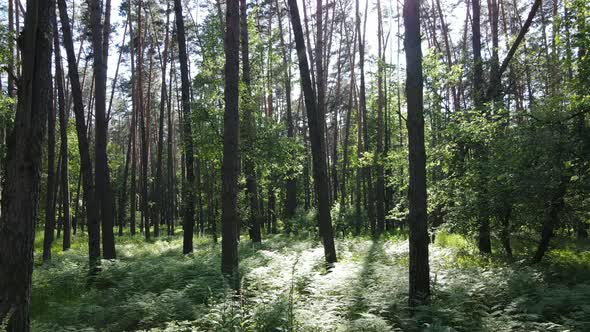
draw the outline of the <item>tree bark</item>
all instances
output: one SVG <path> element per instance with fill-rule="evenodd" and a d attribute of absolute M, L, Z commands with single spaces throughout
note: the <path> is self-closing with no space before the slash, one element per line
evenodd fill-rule
<path fill-rule="evenodd" d="M 58 4 L 63 35 L 63 41 L 67 56 L 69 71 L 68 69 L 71 87 L 71 93 L 74 103 L 74 110 L 80 157 L 80 167 L 86 212 L 88 235 L 90 268 L 92 273 L 99 263 L 100 249 L 99 213 L 95 193 L 92 165 L 87 130 L 82 93 L 77 66 L 76 56 L 74 52 L 72 34 L 65 0 L 58 0 Z"/>
<path fill-rule="evenodd" d="M 148 193 L 148 179 L 149 147 L 148 149 L 149 142 L 147 124 L 149 115 L 149 102 L 147 108 L 144 103 L 143 92 L 143 50 L 142 5 L 142 0 L 139 0 L 137 7 L 137 24 L 138 52 L 136 69 L 138 73 L 136 86 L 138 98 L 138 109 L 139 111 L 138 118 L 140 126 L 140 136 L 141 140 L 140 151 L 140 170 L 141 174 L 140 179 L 141 192 L 140 197 L 141 213 L 141 217 L 144 233 L 146 240 L 150 240 L 150 215 L 148 209 L 148 204 L 149 200 Z"/>
<path fill-rule="evenodd" d="M 427 208 L 426 175 L 426 160 L 424 140 L 423 95 L 422 58 L 420 31 L 420 10 L 419 1 L 411 0 L 405 0 L 403 13 L 405 30 L 404 45 L 406 52 L 406 89 L 407 111 L 407 123 L 409 150 L 409 169 L 410 173 L 409 182 L 409 280 L 409 304 L 413 306 L 428 303 L 430 292 L 430 281 L 428 255 Z"/>
<path fill-rule="evenodd" d="M 483 84 L 483 62 L 481 54 L 480 9 L 480 0 L 472 0 L 472 42 L 474 65 L 473 90 L 473 100 L 475 108 L 479 111 L 483 113 L 484 102 L 485 98 Z M 481 254 L 491 254 L 491 249 L 490 228 L 488 215 L 480 208 L 478 214 L 478 247 Z M 475 155 L 484 156 L 483 147 L 476 147 Z M 478 192 L 478 202 L 483 205 L 483 193 Z M 485 190 L 485 184 L 480 185 L 480 191 Z"/>
<path fill-rule="evenodd" d="M 52 19 L 54 35 L 55 69 L 55 79 L 57 87 L 57 97 L 59 108 L 60 138 L 60 151 L 61 165 L 60 169 L 61 175 L 61 194 L 63 214 L 63 226 L 64 234 L 62 247 L 64 251 L 69 249 L 71 245 L 71 232 L 70 205 L 69 177 L 68 162 L 68 137 L 67 133 L 68 127 L 68 116 L 66 108 L 64 81 L 61 54 L 59 43 L 57 22 L 55 14 Z"/>
<path fill-rule="evenodd" d="M 222 175 L 222 262 L 221 269 L 225 276 L 229 278 L 233 287 L 239 287 L 238 266 L 238 250 L 237 243 L 239 235 L 239 223 L 237 207 L 237 183 L 239 172 L 239 111 L 238 107 L 239 93 L 239 4 L 238 0 L 228 0 L 226 14 L 225 51 L 225 99 Z"/>
<path fill-rule="evenodd" d="M 51 93 L 51 30 L 50 19 L 53 11 L 53 1 L 28 0 L 25 20 L 25 26 L 22 36 L 22 73 L 18 90 L 18 101 L 13 130 L 8 141 L 6 172 L 6 179 L 2 201 L 2 215 L 0 219 L 0 281 L 0 321 L 7 331 L 13 332 L 30 331 L 30 307 L 31 297 L 35 224 L 37 216 L 39 190 L 42 165 L 43 145 L 47 115 L 52 106 Z"/>
<path fill-rule="evenodd" d="M 246 0 L 239 0 L 240 4 L 240 25 L 241 39 L 242 61 L 242 80 L 246 87 L 246 96 L 243 97 L 244 105 L 244 122 L 243 120 L 244 129 L 242 133 L 244 150 L 251 153 L 244 155 L 243 161 L 244 165 L 244 174 L 246 178 L 246 187 L 250 210 L 250 214 L 249 231 L 251 240 L 255 243 L 261 243 L 261 222 L 260 211 L 258 201 L 258 184 L 253 160 L 254 156 L 253 154 L 256 132 L 256 125 L 255 120 L 252 115 L 253 101 L 251 94 L 250 64 L 249 53 L 248 19 L 247 12 Z"/>
<path fill-rule="evenodd" d="M 360 15 L 358 11 L 358 0 L 357 1 L 357 33 L 359 36 L 359 54 L 360 76 L 359 110 L 362 118 L 363 152 L 369 152 L 370 150 L 368 131 L 366 100 L 365 69 L 364 71 L 365 53 L 364 45 L 365 41 L 364 33 L 366 32 L 366 20 L 368 9 L 368 0 L 367 0 L 365 8 L 365 28 L 363 33 L 361 36 L 360 23 Z M 374 205 L 374 196 L 371 166 L 363 166 L 363 174 L 366 186 L 367 200 L 366 208 L 372 236 L 377 234 Z"/>
<path fill-rule="evenodd" d="M 167 96 L 166 73 L 168 57 L 169 39 L 169 13 L 170 9 L 168 3 L 166 13 L 167 13 L 166 24 L 164 48 L 162 55 L 161 72 L 161 85 L 160 108 L 158 134 L 157 156 L 156 167 L 156 183 L 155 198 L 156 206 L 154 212 L 154 237 L 159 236 L 159 225 L 161 224 L 162 212 L 164 205 L 163 171 L 162 160 L 163 158 L 164 124 Z"/>
<path fill-rule="evenodd" d="M 187 254 L 193 251 L 194 208 L 195 197 L 194 190 L 194 162 L 191 121 L 190 96 L 190 84 L 188 70 L 188 63 L 183 15 L 181 1 L 179 0 L 174 0 L 177 33 L 178 51 L 181 73 L 181 95 L 182 93 L 183 132 L 186 180 L 182 187 L 183 205 L 183 253 Z"/>
<path fill-rule="evenodd" d="M 175 183 L 174 154 L 174 132 L 172 116 L 172 79 L 174 70 L 174 66 L 170 65 L 169 82 L 169 91 L 170 91 L 167 102 L 167 128 L 168 132 L 167 139 L 167 172 L 168 180 L 167 191 L 168 209 L 166 223 L 167 221 L 167 235 L 174 235 L 175 203 Z M 173 52 L 173 40 L 171 40 L 171 44 L 170 51 L 171 55 L 170 57 L 172 61 L 174 59 Z"/>
<path fill-rule="evenodd" d="M 383 161 L 384 163 L 385 156 L 383 152 L 383 120 L 383 106 L 384 102 L 383 91 L 384 67 L 383 34 L 383 28 L 381 6 L 381 1 L 377 0 L 378 22 L 378 58 L 377 81 L 378 98 L 377 99 L 377 139 L 375 159 L 376 180 L 375 191 L 375 195 L 377 234 L 382 233 L 385 229 L 385 213 L 384 209 L 385 199 L 385 183 Z"/>
<path fill-rule="evenodd" d="M 292 111 L 291 89 L 291 54 L 286 45 L 284 35 L 281 10 L 280 9 L 279 1 L 275 0 L 275 4 L 278 12 L 278 20 L 280 36 L 280 44 L 281 46 L 284 65 L 283 69 L 285 90 L 286 106 L 287 137 L 294 141 L 295 138 L 294 123 Z M 289 234 L 291 225 L 290 221 L 295 215 L 297 207 L 297 180 L 295 177 L 294 171 L 292 171 L 285 183 L 286 198 L 285 199 L 285 223 L 286 232 Z"/>
<path fill-rule="evenodd" d="M 130 160 L 132 157 L 131 151 L 133 136 L 133 132 L 135 120 L 135 114 L 132 110 L 132 118 L 130 122 L 129 130 L 130 130 L 125 160 L 125 164 L 123 172 L 123 181 L 121 187 L 119 199 L 118 233 L 119 237 L 123 235 L 123 230 L 125 223 L 126 212 L 127 196 L 127 186 Z"/>
<path fill-rule="evenodd" d="M 337 261 L 336 253 L 334 242 L 329 202 L 329 180 L 327 176 L 327 167 L 325 155 L 326 149 L 324 130 L 325 126 L 325 118 L 324 114 L 318 111 L 315 95 L 310 77 L 309 65 L 305 53 L 305 45 L 298 7 L 296 0 L 288 0 L 299 63 L 300 75 L 301 79 L 308 122 L 312 153 L 313 165 L 314 185 L 317 198 L 319 219 L 320 234 L 323 240 L 325 260 L 329 264 L 333 263 Z M 321 8 L 321 0 L 318 0 L 320 6 Z"/>
<path fill-rule="evenodd" d="M 56 222 L 56 218 L 55 203 L 56 199 L 55 194 L 56 182 L 55 159 L 55 130 L 56 114 L 53 99 L 51 102 L 51 107 L 48 107 L 47 136 L 47 186 L 45 206 L 44 244 L 43 247 L 43 261 L 47 261 L 51 259 L 51 248 L 54 238 L 54 233 Z M 54 38 L 56 40 L 58 31 L 54 28 L 53 32 Z M 55 51 L 59 48 L 54 47 Z"/>
<path fill-rule="evenodd" d="M 355 30 L 352 42 L 353 47 L 351 52 L 351 43 L 348 37 L 348 31 L 347 34 L 347 50 L 350 63 L 350 68 L 349 91 L 348 102 L 346 114 L 344 139 L 343 148 L 343 161 L 341 175 L 341 206 L 346 206 L 346 184 L 348 172 L 349 141 L 350 137 L 350 130 L 352 119 L 353 103 L 354 99 L 353 98 L 355 90 L 355 74 L 354 70 L 356 65 L 355 61 L 356 51 L 356 39 L 357 35 Z"/>
<path fill-rule="evenodd" d="M 95 111 L 95 166 L 96 170 L 95 175 L 96 197 L 100 206 L 100 215 L 102 230 L 103 257 L 106 259 L 112 259 L 116 258 L 113 228 L 113 199 L 112 190 L 110 186 L 110 177 L 107 153 L 108 125 L 106 117 L 106 91 L 108 48 L 104 48 L 103 41 L 106 36 L 108 40 L 110 30 L 110 0 L 106 0 L 105 5 L 105 19 L 102 23 L 101 5 L 99 0 L 88 0 L 89 6 L 93 49 L 95 85 L 94 92 L 95 99 L 94 103 Z M 105 28 L 109 30 L 105 32 Z"/>

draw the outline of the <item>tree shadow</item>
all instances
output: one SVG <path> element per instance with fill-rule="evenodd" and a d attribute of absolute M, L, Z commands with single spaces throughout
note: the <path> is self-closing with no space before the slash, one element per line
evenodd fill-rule
<path fill-rule="evenodd" d="M 373 279 L 374 270 L 373 265 L 377 260 L 380 255 L 385 255 L 382 242 L 373 239 L 369 248 L 363 260 L 361 271 L 358 275 L 357 280 L 352 287 L 352 301 L 346 312 L 346 317 L 351 321 L 362 317 L 362 314 L 367 312 L 371 307 L 366 295 Z"/>

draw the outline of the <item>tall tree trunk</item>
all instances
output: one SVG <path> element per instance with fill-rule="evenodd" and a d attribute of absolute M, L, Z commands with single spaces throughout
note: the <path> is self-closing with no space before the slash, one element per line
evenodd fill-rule
<path fill-rule="evenodd" d="M 404 45 L 406 53 L 406 88 L 407 110 L 407 122 L 409 149 L 409 169 L 410 173 L 409 184 L 409 285 L 409 302 L 411 306 L 423 304 L 429 300 L 430 286 L 427 220 L 426 163 L 424 137 L 423 98 L 422 57 L 420 33 L 420 10 L 419 1 L 413 0 L 405 0 L 403 13 L 405 30 Z"/>
<path fill-rule="evenodd" d="M 348 172 L 348 162 L 349 150 L 350 130 L 352 119 L 353 104 L 354 98 L 353 98 L 355 91 L 355 72 L 356 40 L 357 35 L 355 30 L 352 42 L 352 51 L 351 48 L 351 41 L 349 40 L 348 31 L 347 32 L 347 51 L 350 65 L 349 93 L 345 124 L 345 130 L 343 148 L 343 161 L 341 175 L 341 206 L 345 206 L 346 202 L 346 184 Z"/>
<path fill-rule="evenodd" d="M 318 206 L 320 234 L 323 240 L 325 258 L 328 265 L 337 261 L 330 211 L 329 192 L 329 180 L 327 176 L 326 151 L 326 147 L 324 131 L 325 125 L 325 118 L 324 114 L 318 111 L 315 95 L 310 77 L 309 67 L 307 59 L 305 55 L 305 44 L 303 36 L 303 32 L 296 0 L 288 0 L 291 14 L 291 21 L 294 33 L 298 58 L 306 111 L 307 115 L 312 152 L 314 183 Z M 318 0 L 318 4 L 321 9 L 321 0 Z"/>
<path fill-rule="evenodd" d="M 52 20 L 54 35 L 55 69 L 55 79 L 57 87 L 57 97 L 59 108 L 60 136 L 61 180 L 61 194 L 63 214 L 63 227 L 64 231 L 63 244 L 63 251 L 68 250 L 71 245 L 71 231 L 70 206 L 69 176 L 68 163 L 68 137 L 67 133 L 68 127 L 68 116 L 66 107 L 64 83 L 61 54 L 59 43 L 57 21 L 55 14 Z"/>
<path fill-rule="evenodd" d="M 194 162 L 191 121 L 190 96 L 190 84 L 188 70 L 188 63 L 183 15 L 181 1 L 179 0 L 174 0 L 176 22 L 178 47 L 178 51 L 181 73 L 181 89 L 182 99 L 184 154 L 185 156 L 186 179 L 182 186 L 183 192 L 183 229 L 184 233 L 183 238 L 183 253 L 187 254 L 193 251 L 194 208 L 195 197 L 194 190 Z"/>
<path fill-rule="evenodd" d="M 223 148 L 222 177 L 222 261 L 221 270 L 231 281 L 232 286 L 236 288 L 239 286 L 238 280 L 238 252 L 237 241 L 239 236 L 237 202 L 237 183 L 239 172 L 239 112 L 238 108 L 239 90 L 238 84 L 239 80 L 239 5 L 238 0 L 228 0 L 226 14 L 225 53 L 225 102 Z"/>
<path fill-rule="evenodd" d="M 280 36 L 280 44 L 281 46 L 284 65 L 283 69 L 285 90 L 286 106 L 287 137 L 294 141 L 295 138 L 294 123 L 292 111 L 291 90 L 291 54 L 286 45 L 284 35 L 281 10 L 280 9 L 279 1 L 275 0 L 275 4 L 278 12 L 278 20 Z M 295 215 L 297 207 L 297 180 L 293 171 L 291 171 L 288 178 L 285 183 L 286 198 L 285 199 L 285 223 L 286 232 L 289 234 L 291 225 L 290 221 Z"/>
<path fill-rule="evenodd" d="M 174 154 L 173 146 L 174 136 L 172 114 L 172 79 L 174 70 L 174 66 L 170 65 L 169 82 L 169 90 L 170 92 L 167 101 L 167 128 L 168 132 L 167 139 L 167 174 L 168 178 L 167 185 L 167 201 L 168 199 L 167 207 L 167 235 L 174 235 L 175 202 L 175 183 Z M 173 40 L 171 42 L 170 51 L 171 55 L 169 59 L 174 60 L 173 51 Z"/>
<path fill-rule="evenodd" d="M 74 103 L 74 110 L 80 157 L 80 167 L 86 212 L 88 231 L 89 256 L 91 273 L 98 264 L 100 256 L 100 241 L 99 218 L 99 212 L 95 194 L 93 174 L 87 130 L 82 93 L 78 72 L 76 57 L 74 51 L 72 34 L 65 0 L 58 0 L 58 4 L 65 48 L 67 56 L 71 89 L 71 93 Z"/>
<path fill-rule="evenodd" d="M 475 107 L 478 111 L 483 112 L 484 102 L 483 62 L 481 54 L 480 11 L 480 0 L 472 0 L 472 43 L 474 63 L 473 92 L 473 99 Z M 489 219 L 486 213 L 480 209 L 478 217 L 479 226 L 478 227 L 478 247 L 481 254 L 491 254 L 491 244 Z M 483 147 L 476 147 L 476 154 L 480 156 L 484 156 Z M 483 203 L 483 192 L 478 193 L 478 202 Z M 480 191 L 485 190 L 485 184 L 481 184 Z"/>
<path fill-rule="evenodd" d="M 136 232 L 136 211 L 137 203 L 136 199 L 137 183 L 136 177 L 137 165 L 137 132 L 138 110 L 136 75 L 135 64 L 135 52 L 133 32 L 133 23 L 131 18 L 132 8 L 132 4 L 129 0 L 127 9 L 129 25 L 129 32 L 130 36 L 129 45 L 131 76 L 131 81 L 132 119 L 130 131 L 131 151 L 130 159 L 131 157 L 130 194 L 130 233 L 133 237 Z"/>
<path fill-rule="evenodd" d="M 359 110 L 362 118 L 363 152 L 369 152 L 370 150 L 368 131 L 366 100 L 365 71 L 364 69 L 365 51 L 364 47 L 365 39 L 364 35 L 367 28 L 363 29 L 363 33 L 361 36 L 360 23 L 359 5 L 357 0 L 357 22 L 356 20 L 357 33 L 359 36 L 359 54 L 360 76 Z M 372 171 L 370 166 L 365 166 L 363 169 L 364 180 L 367 187 L 367 201 L 366 208 L 372 235 L 376 235 L 376 223 L 374 207 L 374 195 L 372 179 Z M 365 27 L 368 8 L 368 0 L 367 1 L 365 7 Z"/>
<path fill-rule="evenodd" d="M 44 243 L 43 248 L 43 261 L 48 261 L 51 257 L 51 248 L 54 238 L 54 233 L 56 221 L 55 201 L 56 201 L 55 193 L 56 183 L 55 158 L 55 128 L 56 114 L 53 100 L 51 102 L 52 107 L 48 107 L 47 136 L 47 185 L 45 207 Z M 57 39 L 58 30 L 54 29 L 53 30 L 54 39 Z M 58 46 L 54 48 L 57 52 Z M 51 21 L 55 20 L 54 16 Z"/>
<path fill-rule="evenodd" d="M 32 284 L 33 257 L 35 232 L 34 227 L 37 218 L 38 200 L 41 179 L 43 144 L 47 115 L 52 107 L 51 92 L 51 30 L 50 19 L 54 10 L 52 1 L 27 0 L 24 32 L 21 39 L 22 55 L 22 71 L 18 92 L 18 101 L 13 130 L 8 141 L 6 172 L 6 179 L 2 201 L 2 215 L 0 219 L 0 281 L 0 321 L 7 331 L 24 332 L 30 331 L 30 308 Z"/>
<path fill-rule="evenodd" d="M 490 86 L 488 91 L 489 95 L 488 97 L 492 102 L 497 103 L 501 102 L 501 85 L 499 73 L 499 57 L 498 53 L 499 47 L 499 7 L 498 0 L 489 0 L 489 10 L 491 27 L 492 43 L 492 53 L 490 73 Z M 494 105 L 494 110 L 502 106 L 493 104 Z"/>
<path fill-rule="evenodd" d="M 150 221 L 148 207 L 149 198 L 148 195 L 148 163 L 149 161 L 147 124 L 149 115 L 149 102 L 147 108 L 144 103 L 143 92 L 143 51 L 142 4 L 143 0 L 139 0 L 137 7 L 137 21 L 138 49 L 137 64 L 136 69 L 138 72 L 138 78 L 136 87 L 138 96 L 139 118 L 141 140 L 140 151 L 141 158 L 140 162 L 141 182 L 140 180 L 141 190 L 140 200 L 141 208 L 141 218 L 146 240 L 150 240 Z M 148 91 L 148 99 L 149 97 L 149 89 Z"/>
<path fill-rule="evenodd" d="M 332 106 L 333 112 L 333 126 L 332 167 L 332 171 L 331 173 L 333 185 L 332 192 L 332 197 L 334 202 L 338 201 L 338 195 L 340 187 L 338 173 L 338 151 L 339 129 L 338 110 L 341 104 L 339 101 L 340 99 L 341 81 L 342 61 L 341 59 L 343 38 L 341 36 L 337 59 L 338 63 L 337 65 L 336 84 Z M 343 29 L 343 23 L 341 23 L 340 28 L 341 32 Z M 341 206 L 341 211 L 344 212 L 344 206 Z"/>
<path fill-rule="evenodd" d="M 132 158 L 131 151 L 133 135 L 132 133 L 134 126 L 135 118 L 135 114 L 132 110 L 132 117 L 129 128 L 130 132 L 126 151 L 125 160 L 125 164 L 123 172 L 123 181 L 121 185 L 119 200 L 118 233 L 119 237 L 123 235 L 123 230 L 125 223 L 126 212 L 127 196 L 127 187 L 128 175 L 129 171 L 130 159 Z"/>
<path fill-rule="evenodd" d="M 240 4 L 240 21 L 241 39 L 242 61 L 242 80 L 246 87 L 246 94 L 243 98 L 244 102 L 244 119 L 243 121 L 244 129 L 242 133 L 244 150 L 252 153 L 244 155 L 244 174 L 246 178 L 246 187 L 250 210 L 250 236 L 253 242 L 257 243 L 261 242 L 261 225 L 260 211 L 258 201 L 258 186 L 254 164 L 253 160 L 254 156 L 252 152 L 254 148 L 256 132 L 256 125 L 255 120 L 252 115 L 252 108 L 255 106 L 251 94 L 250 64 L 249 55 L 249 50 L 248 23 L 246 0 L 239 0 Z"/>
<path fill-rule="evenodd" d="M 384 67 L 384 61 L 383 28 L 381 8 L 381 1 L 377 0 L 378 22 L 378 31 L 377 35 L 378 39 L 378 58 L 377 81 L 378 96 L 377 101 L 377 139 L 375 159 L 376 180 L 375 191 L 376 218 L 377 228 L 377 235 L 383 232 L 385 228 L 385 213 L 384 209 L 385 199 L 385 186 L 384 169 L 383 164 L 385 157 L 383 153 L 383 106 L 384 102 L 383 91 Z"/>
<path fill-rule="evenodd" d="M 311 41 L 310 36 L 310 32 L 311 30 L 309 26 L 309 20 L 307 12 L 307 0 L 302 1 L 304 17 L 305 31 L 305 36 L 307 45 L 306 49 L 308 53 L 311 78 L 312 85 L 315 90 L 316 84 L 316 80 L 314 64 L 315 66 L 315 59 Z"/>
<path fill-rule="evenodd" d="M 108 126 L 106 116 L 106 87 L 107 73 L 108 47 L 104 47 L 103 40 L 108 38 L 110 30 L 110 0 L 106 0 L 105 5 L 105 19 L 102 23 L 101 5 L 99 0 L 89 0 L 89 6 L 94 59 L 94 66 L 95 86 L 94 90 L 95 102 L 95 119 L 96 123 L 95 130 L 95 162 L 96 166 L 95 179 L 95 183 L 98 201 L 100 206 L 100 214 L 102 229 L 103 258 L 108 259 L 112 259 L 116 258 L 113 228 L 113 199 L 112 190 L 110 187 L 110 177 L 108 164 L 107 149 Z"/>
<path fill-rule="evenodd" d="M 154 237 L 159 236 L 159 226 L 161 223 L 161 216 L 164 205 L 164 199 L 163 194 L 164 190 L 163 185 L 163 172 L 162 168 L 164 131 L 164 123 L 167 98 L 167 90 L 166 81 L 169 41 L 169 13 L 170 7 L 168 2 L 166 13 L 167 13 L 166 20 L 165 41 L 161 64 L 161 87 L 160 106 L 157 150 L 156 173 L 156 183 L 155 198 L 156 206 L 154 212 Z"/>

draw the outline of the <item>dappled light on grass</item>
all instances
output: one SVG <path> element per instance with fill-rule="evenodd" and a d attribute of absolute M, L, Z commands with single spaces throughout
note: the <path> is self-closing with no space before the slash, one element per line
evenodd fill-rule
<path fill-rule="evenodd" d="M 163 331 L 446 331 L 450 329 L 460 331 L 541 331 L 584 330 L 590 323 L 590 257 L 565 246 L 550 252 L 546 264 L 531 266 L 520 260 L 510 264 L 499 259 L 486 266 L 478 255 L 471 252 L 471 242 L 457 235 L 439 234 L 435 245 L 431 245 L 431 259 L 433 292 L 431 306 L 418 308 L 412 316 L 407 308 L 408 268 L 408 243 L 403 236 L 384 237 L 380 240 L 365 238 L 347 238 L 336 241 L 340 260 L 328 272 L 324 263 L 322 246 L 318 240 L 276 235 L 256 247 L 244 240 L 240 243 L 242 291 L 238 294 L 230 290 L 221 278 L 219 246 L 206 238 L 196 238 L 194 253 L 181 255 L 182 241 L 180 237 L 161 238 L 147 243 L 140 238 L 122 237 L 118 242 L 118 260 L 103 262 L 101 271 L 91 284 L 86 278 L 87 260 L 84 245 L 74 242 L 72 251 L 55 253 L 52 262 L 35 267 L 33 297 L 33 327 L 35 331 L 72 330 L 117 331 L 140 330 Z"/>

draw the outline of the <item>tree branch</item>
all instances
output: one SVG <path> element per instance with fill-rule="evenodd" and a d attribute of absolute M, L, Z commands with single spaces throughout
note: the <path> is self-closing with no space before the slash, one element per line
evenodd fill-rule
<path fill-rule="evenodd" d="M 535 15 L 542 3 L 542 0 L 535 0 L 535 1 L 530 11 L 527 19 L 520 31 L 514 43 L 510 49 L 506 57 L 503 61 L 497 75 L 497 82 L 499 82 L 503 74 L 506 70 L 509 64 L 509 63 L 523 39 L 530 26 Z"/>

